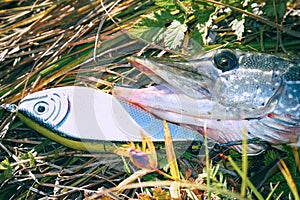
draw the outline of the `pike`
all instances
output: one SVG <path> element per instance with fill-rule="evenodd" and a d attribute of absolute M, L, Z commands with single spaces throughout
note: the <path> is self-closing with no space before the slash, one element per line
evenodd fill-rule
<path fill-rule="evenodd" d="M 112 93 L 118 98 L 136 104 L 158 117 L 197 131 L 203 134 L 203 127 L 207 126 L 207 136 L 221 143 L 233 142 L 242 140 L 242 130 L 246 127 L 247 139 L 258 139 L 273 144 L 281 144 L 286 143 L 300 146 L 300 60 L 291 60 L 267 54 L 257 53 L 249 53 L 236 50 L 222 49 L 208 52 L 192 59 L 153 59 L 133 58 L 129 59 L 132 65 L 149 76 L 158 85 L 142 89 L 135 89 L 115 87 Z M 247 149 L 250 154 L 262 150 L 260 145 L 250 144 Z M 241 152 L 241 145 L 233 147 Z"/>
<path fill-rule="evenodd" d="M 163 142 L 163 125 L 162 120 L 167 120 L 174 141 L 189 143 L 194 140 L 203 141 L 199 133 L 204 134 L 204 127 L 207 127 L 206 133 L 208 137 L 220 143 L 241 141 L 243 127 L 247 130 L 247 139 L 259 139 L 273 144 L 284 143 L 300 146 L 300 66 L 299 61 L 286 59 L 272 55 L 256 53 L 249 53 L 224 49 L 208 52 L 192 59 L 160 59 L 129 58 L 130 62 L 135 68 L 148 75 L 157 85 L 148 88 L 136 89 L 115 86 L 111 95 L 95 89 L 72 86 L 48 89 L 31 94 L 22 99 L 17 109 L 17 114 L 21 120 L 31 128 L 52 139 L 64 145 L 75 149 L 95 151 L 112 151 L 113 147 L 112 143 L 135 141 L 141 141 L 140 131 L 149 136 L 155 142 Z M 248 144 L 248 154 L 260 152 L 264 148 L 258 144 Z M 241 152 L 241 146 L 236 144 L 235 149 Z"/>

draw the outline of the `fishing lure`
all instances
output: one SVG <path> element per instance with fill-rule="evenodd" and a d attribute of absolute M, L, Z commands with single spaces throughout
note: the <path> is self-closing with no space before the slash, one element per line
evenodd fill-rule
<path fill-rule="evenodd" d="M 55 141 L 73 149 L 86 150 L 93 152 L 112 152 L 117 148 L 113 143 L 141 142 L 142 138 L 141 132 L 149 137 L 154 142 L 160 143 L 164 141 L 164 129 L 162 120 L 134 105 L 116 98 L 100 90 L 85 87 L 75 86 L 67 86 L 56 88 L 48 89 L 31 94 L 22 99 L 16 111 L 18 117 L 27 125 L 34 130 Z M 186 148 L 194 141 L 200 142 L 204 140 L 199 133 L 190 129 L 176 125 L 177 124 L 168 123 L 174 142 L 181 142 Z"/>

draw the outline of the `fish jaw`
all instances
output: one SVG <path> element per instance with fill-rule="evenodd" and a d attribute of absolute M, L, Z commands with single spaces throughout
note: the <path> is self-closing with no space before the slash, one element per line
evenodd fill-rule
<path fill-rule="evenodd" d="M 212 79 L 211 80 L 211 75 L 205 75 L 206 71 L 201 74 L 195 73 L 194 69 L 189 65 L 194 64 L 188 62 L 185 60 L 173 60 L 172 62 L 168 62 L 168 60 L 161 59 L 157 60 L 152 60 L 132 57 L 128 59 L 132 66 L 149 76 L 154 82 L 158 84 L 167 83 L 173 87 L 179 89 L 188 96 L 199 99 L 206 98 L 210 98 L 210 94 L 206 88 L 210 87 Z M 159 77 L 159 83 L 157 77 Z M 176 68 L 179 66 L 181 68 Z"/>

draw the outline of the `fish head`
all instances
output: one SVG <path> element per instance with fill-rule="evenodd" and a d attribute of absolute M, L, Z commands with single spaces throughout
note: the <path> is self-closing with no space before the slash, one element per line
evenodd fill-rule
<path fill-rule="evenodd" d="M 225 49 L 221 49 L 208 52 L 199 56 L 189 59 L 156 59 L 130 58 L 131 64 L 139 70 L 145 73 L 153 76 L 153 74 L 160 78 L 167 84 L 179 90 L 188 96 L 195 99 L 209 99 L 215 102 L 222 107 L 226 107 L 242 114 L 247 118 L 257 117 L 272 111 L 275 107 L 283 87 L 282 75 L 285 71 L 288 61 L 278 57 L 270 55 L 255 53 L 249 53 Z"/>

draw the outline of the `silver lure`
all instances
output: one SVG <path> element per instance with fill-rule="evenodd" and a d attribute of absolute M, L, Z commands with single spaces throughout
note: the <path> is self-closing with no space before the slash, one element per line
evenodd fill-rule
<path fill-rule="evenodd" d="M 31 94 L 22 99 L 17 109 L 17 114 L 23 122 L 33 129 L 51 139 L 71 148 L 82 150 L 88 150 L 94 152 L 112 151 L 116 148 L 112 143 L 136 141 L 140 142 L 143 139 L 141 133 L 148 135 L 153 142 L 164 142 L 164 132 L 163 121 L 155 117 L 151 114 L 134 105 L 117 99 L 113 96 L 96 89 L 76 86 L 62 87 L 49 89 Z M 170 123 L 168 123 L 174 141 L 184 143 L 182 150 L 190 145 L 194 141 L 203 141 L 202 136 L 195 131 Z"/>
<path fill-rule="evenodd" d="M 132 65 L 152 78 L 158 85 L 142 89 L 134 89 L 115 87 L 113 93 L 116 97 L 136 104 L 155 115 L 172 122 L 186 126 L 203 133 L 203 126 L 207 127 L 207 135 L 217 141 L 223 143 L 242 140 L 242 129 L 246 129 L 248 139 L 257 138 L 274 144 L 283 143 L 295 144 L 300 147 L 300 65 L 299 60 L 290 60 L 267 54 L 242 52 L 224 49 L 208 52 L 195 58 L 183 60 L 130 58 Z M 249 153 L 255 153 L 261 149 L 257 146 L 252 144 Z M 240 150 L 239 146 L 235 147 Z"/>

